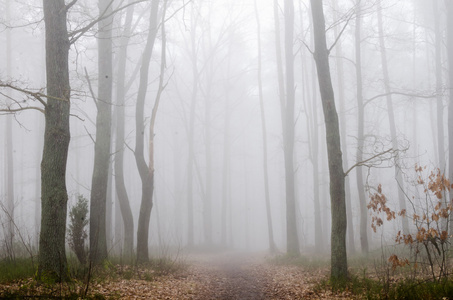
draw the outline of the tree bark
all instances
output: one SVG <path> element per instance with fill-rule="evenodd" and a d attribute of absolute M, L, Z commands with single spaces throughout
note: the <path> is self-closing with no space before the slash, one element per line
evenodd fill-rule
<path fill-rule="evenodd" d="M 388 70 L 387 57 L 385 44 L 384 37 L 382 17 L 382 11 L 379 0 L 377 3 L 378 25 L 381 59 L 383 74 L 385 93 L 387 94 L 386 98 L 388 115 L 392 145 L 393 149 L 398 149 L 398 143 L 396 133 L 396 129 L 394 112 L 390 86 L 390 80 Z M 398 158 L 395 158 L 395 176 L 398 187 L 398 197 L 400 209 L 406 211 L 406 204 L 404 192 L 404 184 L 402 174 L 399 168 L 400 166 Z M 409 229 L 408 218 L 401 218 L 403 234 L 409 234 Z"/>
<path fill-rule="evenodd" d="M 329 51 L 326 44 L 325 26 L 325 22 L 322 4 L 322 0 L 311 0 L 311 4 L 313 19 L 313 25 L 315 44 L 315 49 L 314 56 L 318 73 L 318 78 L 324 115 L 326 126 L 326 136 L 330 183 L 330 191 L 332 218 L 331 251 L 331 278 L 335 280 L 345 280 L 347 276 L 346 230 L 347 226 L 344 183 L 345 178 L 343 169 L 338 116 L 336 111 L 329 64 Z"/>
<path fill-rule="evenodd" d="M 294 179 L 294 128 L 295 124 L 294 115 L 295 91 L 294 78 L 294 56 L 293 49 L 294 27 L 294 5 L 293 0 L 285 0 L 285 51 L 286 73 L 286 105 L 280 108 L 285 111 L 285 118 L 281 123 L 285 123 L 283 132 L 284 142 L 285 175 L 286 189 L 286 215 L 287 237 L 287 253 L 291 255 L 298 255 L 300 254 L 297 230 L 296 213 L 296 205 Z"/>
<path fill-rule="evenodd" d="M 45 110 L 46 125 L 45 127 L 43 156 L 41 164 L 42 192 L 42 213 L 38 260 L 38 279 L 52 279 L 56 281 L 62 281 L 67 279 L 67 263 L 65 249 L 66 220 L 68 199 L 65 178 L 67 157 L 70 138 L 69 122 L 70 100 L 70 92 L 68 58 L 70 45 L 68 35 L 66 20 L 66 12 L 64 0 L 55 0 L 51 1 L 43 0 L 43 6 L 45 27 L 46 51 L 46 66 L 47 92 L 48 98 Z"/>
<path fill-rule="evenodd" d="M 14 201 L 15 196 L 14 193 L 14 171 L 13 148 L 13 116 L 9 113 L 6 117 L 5 136 L 6 136 L 5 151 L 6 149 L 5 161 L 6 169 L 5 167 L 6 205 L 7 221 L 5 237 L 6 247 L 11 259 L 14 259 L 14 217 L 15 204 Z M 12 41 L 11 36 L 11 29 L 7 27 L 6 32 L 6 74 L 8 79 L 12 78 L 12 64 L 11 45 Z M 10 1 L 5 2 L 6 23 L 10 22 Z M 7 91 L 7 98 L 12 96 L 9 88 Z M 8 98 L 6 102 L 10 102 Z"/>
<path fill-rule="evenodd" d="M 257 24 L 258 55 L 258 68 L 257 77 L 259 93 L 261 124 L 263 139 L 263 164 L 264 178 L 265 200 L 268 232 L 269 246 L 269 252 L 274 253 L 277 249 L 274 241 L 273 232 L 272 217 L 270 203 L 269 186 L 268 163 L 267 137 L 266 122 L 264 108 L 263 90 L 262 79 L 262 62 L 261 31 L 261 27 L 259 15 L 257 5 L 257 0 L 254 0 L 255 15 Z"/>
<path fill-rule="evenodd" d="M 357 162 L 363 162 L 364 134 L 364 111 L 363 94 L 362 73 L 361 50 L 361 0 L 358 0 L 356 4 L 356 15 L 355 38 L 355 51 L 356 83 L 356 92 L 358 112 L 358 133 L 357 137 L 358 143 L 356 151 Z M 369 250 L 368 239 L 367 220 L 368 214 L 363 175 L 363 170 L 361 166 L 357 166 L 356 169 L 356 176 L 359 200 L 360 216 L 360 240 L 362 253 L 367 254 Z"/>
<path fill-rule="evenodd" d="M 106 209 L 108 178 L 111 140 L 112 80 L 112 26 L 113 18 L 109 17 L 99 21 L 98 40 L 98 97 L 96 101 L 97 110 L 96 125 L 96 134 L 94 164 L 91 189 L 90 216 L 90 261 L 97 265 L 107 258 L 106 216 Z M 100 16 L 104 13 L 111 14 L 112 9 L 110 0 L 100 0 L 98 5 Z"/>
<path fill-rule="evenodd" d="M 346 169 L 348 169 L 347 165 L 348 161 L 348 155 L 346 138 L 347 136 L 347 127 L 346 104 L 344 93 L 345 86 L 344 79 L 343 53 L 341 40 L 339 41 L 335 47 L 337 71 L 338 85 L 339 114 L 340 126 L 340 134 L 344 167 Z M 356 253 L 355 244 L 353 218 L 350 187 L 349 176 L 345 176 L 345 191 L 347 215 L 347 232 L 348 252 L 352 254 Z M 339 38 L 338 26 L 334 26 L 335 38 Z M 334 10 L 337 11 L 337 1 L 333 0 Z"/>
<path fill-rule="evenodd" d="M 142 183 L 142 196 L 138 222 L 137 239 L 137 262 L 145 262 L 149 261 L 148 242 L 150 217 L 152 206 L 152 197 L 154 185 L 153 176 L 145 160 L 144 151 L 144 135 L 145 131 L 144 116 L 145 100 L 148 84 L 148 71 L 157 31 L 157 17 L 159 0 L 153 0 L 150 14 L 149 25 L 149 31 L 140 69 L 140 80 L 136 108 L 136 144 L 134 153 L 137 166 Z"/>
<path fill-rule="evenodd" d="M 125 98 L 126 94 L 125 87 L 125 78 L 127 58 L 127 52 L 131 31 L 131 27 L 134 10 L 134 6 L 129 6 L 127 10 L 123 33 L 120 39 L 120 49 L 119 51 L 116 93 L 116 120 L 117 124 L 116 129 L 115 158 L 114 164 L 115 180 L 115 184 L 118 201 L 124 226 L 124 237 L 123 241 L 124 249 L 123 255 L 128 260 L 132 262 L 134 234 L 134 222 L 129 200 L 124 180 L 124 155 L 125 133 Z M 130 0 L 129 3 L 133 1 L 134 0 Z"/>
<path fill-rule="evenodd" d="M 453 86 L 453 18 L 450 17 L 453 16 L 453 1 L 449 0 L 445 0 L 445 4 L 447 9 L 446 16 L 447 14 L 447 47 L 448 69 L 449 74 L 448 85 L 449 90 L 448 113 L 448 141 L 449 145 L 448 162 L 449 160 L 448 170 L 449 178 L 450 182 L 453 182 L 453 90 L 452 92 Z M 452 217 L 450 214 L 450 232 L 453 232 L 453 226 Z"/>
<path fill-rule="evenodd" d="M 442 81 L 442 59 L 441 55 L 442 51 L 442 34 L 440 28 L 440 18 L 438 17 L 440 13 L 438 6 L 439 6 L 439 0 L 432 0 L 433 8 L 434 23 L 435 43 L 435 66 L 436 88 L 436 110 L 437 132 L 437 147 L 439 167 L 444 173 L 446 171 L 445 150 L 445 146 L 444 141 L 445 137 L 444 130 L 443 104 Z"/>

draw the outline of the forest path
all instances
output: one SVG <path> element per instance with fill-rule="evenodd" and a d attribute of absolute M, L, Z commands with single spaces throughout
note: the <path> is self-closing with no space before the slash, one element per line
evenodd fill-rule
<path fill-rule="evenodd" d="M 196 296 L 196 299 L 240 299 L 248 300 L 265 299 L 266 289 L 272 280 L 264 270 L 265 259 L 262 254 L 255 254 L 235 252 L 207 256 L 203 257 L 198 256 L 192 263 L 196 269 L 199 276 L 201 276 L 201 284 L 205 285 L 204 293 Z"/>

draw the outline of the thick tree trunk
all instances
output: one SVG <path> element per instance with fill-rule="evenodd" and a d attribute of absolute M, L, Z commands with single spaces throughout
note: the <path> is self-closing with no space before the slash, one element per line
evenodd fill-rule
<path fill-rule="evenodd" d="M 153 176 L 145 160 L 144 151 L 144 137 L 145 129 L 144 118 L 145 100 L 148 84 L 148 71 L 154 44 L 157 32 L 157 17 L 159 0 L 153 0 L 150 14 L 149 25 L 149 31 L 140 69 L 140 83 L 137 97 L 136 112 L 136 143 L 134 155 L 142 183 L 142 196 L 138 222 L 137 239 L 137 262 L 147 262 L 149 259 L 148 243 L 149 235 L 149 225 L 152 206 L 152 199 L 154 184 Z M 154 151 L 150 147 L 149 152 Z"/>
<path fill-rule="evenodd" d="M 111 112 L 112 108 L 111 104 L 112 90 L 112 44 L 111 35 L 112 17 L 99 21 L 98 40 L 98 98 L 96 101 L 97 110 L 96 127 L 96 135 L 94 164 L 91 191 L 90 214 L 90 261 L 97 264 L 107 258 L 106 219 L 106 209 L 108 178 L 111 137 Z M 112 9 L 110 0 L 100 0 L 99 5 L 100 16 L 104 13 L 111 14 Z"/>
<path fill-rule="evenodd" d="M 294 55 L 293 51 L 294 25 L 294 5 L 293 0 L 285 0 L 285 50 L 286 72 L 286 105 L 280 109 L 285 110 L 285 118 L 281 121 L 285 123 L 283 132 L 284 140 L 285 179 L 286 183 L 286 215 L 287 237 L 287 253 L 291 255 L 299 255 L 300 251 L 297 231 L 296 212 L 296 205 L 294 179 L 294 107 L 295 97 L 294 74 Z"/>
<path fill-rule="evenodd" d="M 38 279 L 45 279 L 50 278 L 57 281 L 61 281 L 67 279 L 67 265 L 65 247 L 67 204 L 68 199 L 65 180 L 67 159 L 70 136 L 69 124 L 70 94 L 68 56 L 70 44 L 68 38 L 66 19 L 66 12 L 64 0 L 55 0 L 51 1 L 43 0 L 43 6 L 45 27 L 46 47 L 47 92 L 48 98 L 45 110 L 46 124 L 44 136 L 44 143 L 43 156 L 41 164 L 42 192 L 42 214 L 38 261 Z"/>
<path fill-rule="evenodd" d="M 118 201 L 124 226 L 124 238 L 123 240 L 124 250 L 123 254 L 127 261 L 132 260 L 134 235 L 134 222 L 129 200 L 124 180 L 124 154 L 125 132 L 125 98 L 126 94 L 125 87 L 125 78 L 127 58 L 127 52 L 129 40 L 131 32 L 131 27 L 134 9 L 134 6 L 129 6 L 127 10 L 125 22 L 123 26 L 124 28 L 120 42 L 120 49 L 119 51 L 116 94 L 117 98 L 116 103 L 116 120 L 117 124 L 116 129 L 115 158 L 114 164 L 115 180 L 115 184 Z"/>
<path fill-rule="evenodd" d="M 317 65 L 318 77 L 326 127 L 326 137 L 328 157 L 330 184 L 330 191 L 332 218 L 331 251 L 331 278 L 337 280 L 342 280 L 346 279 L 348 274 L 347 265 L 346 240 L 346 231 L 347 225 L 344 184 L 345 178 L 342 163 L 342 157 L 340 140 L 338 116 L 336 111 L 328 58 L 329 53 L 326 45 L 325 22 L 322 4 L 322 0 L 311 0 L 311 4 L 313 17 L 313 26 L 315 42 L 315 48 L 314 57 Z"/>
<path fill-rule="evenodd" d="M 396 129 L 394 112 L 390 86 L 390 80 L 388 70 L 387 57 L 385 44 L 384 37 L 382 17 L 382 11 L 379 0 L 377 3 L 378 25 L 381 59 L 383 74 L 385 92 L 387 95 L 386 97 L 388 116 L 393 149 L 398 149 L 398 143 L 396 133 Z M 398 187 L 398 197 L 400 209 L 406 211 L 406 204 L 404 192 L 404 184 L 402 174 L 399 168 L 400 166 L 398 158 L 395 158 L 395 176 Z M 408 218 L 401 218 L 403 234 L 408 234 L 409 230 Z"/>
<path fill-rule="evenodd" d="M 262 60 L 261 37 L 261 27 L 259 15 L 257 5 L 257 0 L 254 0 L 255 15 L 257 24 L 258 55 L 258 71 L 257 76 L 259 91 L 260 111 L 261 121 L 261 125 L 263 137 L 263 164 L 264 178 L 265 200 L 268 232 L 269 246 L 269 251 L 273 254 L 277 249 L 274 241 L 273 232 L 272 217 L 270 203 L 269 186 L 268 163 L 267 137 L 266 122 L 264 108 L 263 90 L 262 79 Z"/>
<path fill-rule="evenodd" d="M 358 131 L 357 138 L 358 142 L 356 154 L 357 162 L 363 162 L 364 132 L 364 111 L 363 94 L 362 73 L 361 50 L 361 0 L 358 0 L 356 4 L 356 15 L 355 38 L 355 56 L 356 60 L 355 64 L 356 68 L 356 92 L 358 112 Z M 362 253 L 367 254 L 369 250 L 368 239 L 367 220 L 368 214 L 363 175 L 363 170 L 361 166 L 357 166 L 356 169 L 356 176 L 359 200 L 360 216 L 360 240 Z"/>

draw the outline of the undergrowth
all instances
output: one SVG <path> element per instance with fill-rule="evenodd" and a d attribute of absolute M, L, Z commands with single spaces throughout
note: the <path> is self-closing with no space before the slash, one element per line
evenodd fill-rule
<path fill-rule="evenodd" d="M 38 283 L 34 278 L 36 273 L 36 269 L 31 260 L 26 258 L 13 261 L 4 260 L 0 260 L 0 299 L 20 299 L 32 297 L 49 298 L 80 299 L 106 299 L 103 295 L 93 290 L 92 287 L 101 284 L 119 280 L 140 280 L 153 281 L 158 277 L 176 273 L 184 270 L 188 266 L 179 259 L 174 259 L 167 257 L 159 257 L 150 259 L 149 263 L 139 264 L 122 264 L 120 258 L 114 257 L 95 267 L 88 264 L 80 264 L 75 256 L 68 256 L 68 264 L 70 277 L 70 281 L 58 284 L 42 283 Z M 118 299 L 113 295 L 109 295 L 109 299 Z"/>

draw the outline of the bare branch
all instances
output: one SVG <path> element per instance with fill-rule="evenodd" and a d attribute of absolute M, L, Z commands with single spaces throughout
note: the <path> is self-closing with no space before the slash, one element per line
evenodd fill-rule
<path fill-rule="evenodd" d="M 85 75 L 89 88 L 90 93 L 95 104 L 97 109 L 98 109 L 97 99 L 92 88 L 91 82 L 89 77 L 88 74 L 86 67 L 84 67 Z"/>
<path fill-rule="evenodd" d="M 73 44 L 89 30 L 95 25 L 101 21 L 114 15 L 118 12 L 132 5 L 138 4 L 139 3 L 149 1 L 147 0 L 138 0 L 134 2 L 129 3 L 116 9 L 112 10 L 112 12 L 108 14 L 106 14 L 108 8 L 112 5 L 113 1 L 113 0 L 110 3 L 105 9 L 99 16 L 98 18 L 90 22 L 89 24 L 84 27 L 69 33 L 70 40 L 70 44 Z"/>
<path fill-rule="evenodd" d="M 327 51 L 329 56 L 331 51 L 338 42 L 345 30 L 348 25 L 354 14 L 352 13 L 351 13 L 347 20 L 342 29 L 336 38 L 334 42 L 329 48 Z"/>
<path fill-rule="evenodd" d="M 390 93 L 385 93 L 376 95 L 371 98 L 367 99 L 364 104 L 364 106 L 376 99 L 381 97 L 385 97 L 391 95 L 401 95 L 409 97 L 420 98 L 430 99 L 431 98 L 436 98 L 437 96 L 437 94 L 425 95 L 412 93 L 394 92 L 388 92 Z"/>
<path fill-rule="evenodd" d="M 5 109 L 0 109 L 0 112 L 2 112 L 6 114 L 12 114 L 14 113 L 23 111 L 28 110 L 35 110 L 39 111 L 44 114 L 45 114 L 45 110 L 41 108 L 37 107 L 27 106 L 29 107 L 22 107 L 14 109 L 9 108 Z"/>
<path fill-rule="evenodd" d="M 78 0 L 72 0 L 71 2 L 66 5 L 64 10 L 65 10 L 66 13 Z"/>
<path fill-rule="evenodd" d="M 355 168 L 360 166 L 367 165 L 367 163 L 371 161 L 388 153 L 393 152 L 397 152 L 400 150 L 396 150 L 392 148 L 389 148 L 388 150 L 378 153 L 375 155 L 365 160 L 358 162 L 352 166 L 346 171 L 344 175 L 346 176 Z"/>
<path fill-rule="evenodd" d="M 20 88 L 9 83 L 4 83 L 0 81 L 0 87 L 9 88 L 27 95 L 32 97 L 39 101 L 45 108 L 47 105 L 43 98 L 49 98 L 51 97 L 47 95 L 40 92 L 33 92 L 33 91 L 21 88 Z M 60 100 L 66 101 L 67 100 L 61 99 L 57 99 Z"/>

